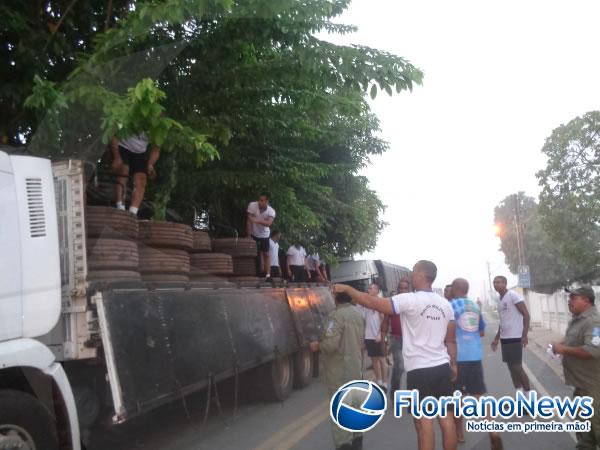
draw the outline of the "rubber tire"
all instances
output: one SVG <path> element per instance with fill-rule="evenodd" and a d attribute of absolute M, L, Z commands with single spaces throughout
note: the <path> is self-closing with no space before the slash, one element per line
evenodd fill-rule
<path fill-rule="evenodd" d="M 211 240 L 208 233 L 200 231 L 193 231 L 192 235 L 193 239 L 193 248 L 192 252 L 194 253 L 211 252 L 212 250 Z"/>
<path fill-rule="evenodd" d="M 297 389 L 301 389 L 307 387 L 311 383 L 313 375 L 313 355 L 309 348 L 303 348 L 294 354 L 294 387 Z"/>
<path fill-rule="evenodd" d="M 211 275 L 232 275 L 234 272 L 234 268 L 232 259 L 230 255 L 219 253 L 195 253 L 190 255 L 190 274 L 194 274 L 194 276 Z"/>
<path fill-rule="evenodd" d="M 50 450 L 59 450 L 56 423 L 51 414 L 36 398 L 29 394 L 24 392 L 13 390 L 2 390 L 0 393 L 0 426 L 7 424 L 17 425 L 29 433 L 37 449 Z"/>
<path fill-rule="evenodd" d="M 138 241 L 152 247 L 162 247 L 186 250 L 190 252 L 193 248 L 193 243 L 192 228 L 188 225 L 171 222 L 139 221 Z"/>
<path fill-rule="evenodd" d="M 256 262 L 255 258 L 249 257 L 241 257 L 243 258 L 233 257 L 233 274 L 236 276 L 256 276 Z"/>
<path fill-rule="evenodd" d="M 147 273 L 141 275 L 142 281 L 151 283 L 170 282 L 189 282 L 189 277 L 183 274 L 157 273 L 153 273 L 149 274 Z"/>
<path fill-rule="evenodd" d="M 212 249 L 217 252 L 229 254 L 233 257 L 257 257 L 257 244 L 252 238 L 223 238 L 221 239 L 214 239 L 212 242 Z"/>
<path fill-rule="evenodd" d="M 140 274 L 138 271 L 122 270 L 97 270 L 93 271 L 88 271 L 88 275 L 87 277 L 89 281 L 100 281 L 104 282 L 119 281 L 140 281 Z"/>
<path fill-rule="evenodd" d="M 262 385 L 264 394 L 266 400 L 275 401 L 283 401 L 290 396 L 294 385 L 294 372 L 292 358 L 289 354 L 277 358 L 262 366 L 259 372 L 259 381 Z M 287 372 L 285 377 L 282 370 Z"/>
<path fill-rule="evenodd" d="M 166 248 L 153 248 L 144 246 L 139 248 L 139 263 L 140 273 L 145 274 L 175 274 L 188 275 L 190 271 L 190 258 L 189 253 L 185 250 Z"/>
<path fill-rule="evenodd" d="M 138 233 L 138 222 L 135 215 L 126 211 L 111 207 L 97 206 L 88 206 L 85 210 L 86 235 L 89 237 L 108 237 L 137 239 Z"/>
<path fill-rule="evenodd" d="M 103 270 L 120 269 L 138 271 L 139 256 L 137 244 L 133 241 L 120 239 L 102 239 L 88 239 L 87 243 L 88 263 L 88 267 L 90 271 Z"/>

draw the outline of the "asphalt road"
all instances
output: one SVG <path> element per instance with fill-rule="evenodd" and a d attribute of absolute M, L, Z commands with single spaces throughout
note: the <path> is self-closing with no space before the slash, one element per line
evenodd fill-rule
<path fill-rule="evenodd" d="M 214 405 L 207 421 L 203 425 L 205 400 L 205 392 L 188 397 L 185 403 L 179 402 L 164 407 L 131 424 L 121 426 L 116 432 L 94 430 L 89 446 L 89 450 L 132 450 L 136 449 L 155 450 L 190 450 L 213 449 L 229 450 L 248 449 L 306 450 L 333 449 L 328 412 L 329 399 L 321 382 L 316 378 L 309 387 L 294 392 L 289 399 L 282 403 L 262 403 L 248 395 L 243 399 L 234 418 L 231 397 L 232 387 L 226 384 L 219 386 L 224 414 L 219 413 Z M 386 416 L 364 439 L 364 449 L 417 449 L 416 436 L 411 417 L 395 418 L 389 407 Z M 502 434 L 505 449 L 527 449 L 562 450 L 576 447 L 574 437 L 567 433 L 506 433 Z M 533 386 L 540 394 L 567 395 L 571 392 L 562 382 L 543 355 L 526 349 L 524 359 L 526 368 L 532 375 Z M 500 354 L 491 352 L 489 343 L 497 325 L 491 323 L 486 339 L 484 365 L 486 381 L 489 393 L 497 396 L 514 394 L 508 371 L 501 361 Z M 460 445 L 459 449 L 490 449 L 487 433 L 466 433 L 466 442 Z M 441 448 L 439 433 L 436 440 L 437 448 Z"/>

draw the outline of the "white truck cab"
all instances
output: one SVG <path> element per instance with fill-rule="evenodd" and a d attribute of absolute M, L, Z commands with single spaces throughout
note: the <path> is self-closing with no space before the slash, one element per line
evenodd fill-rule
<path fill-rule="evenodd" d="M 61 311 L 61 279 L 57 219 L 52 168 L 49 160 L 35 157 L 10 155 L 0 150 L 0 388 L 0 448 L 37 450 L 80 449 L 80 442 L 76 408 L 70 384 L 62 367 L 55 359 L 54 353 L 45 345 L 36 339 L 50 332 L 58 322 Z"/>

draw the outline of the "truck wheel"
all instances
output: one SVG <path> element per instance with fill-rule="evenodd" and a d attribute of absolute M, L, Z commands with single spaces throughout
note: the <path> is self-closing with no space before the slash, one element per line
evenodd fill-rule
<path fill-rule="evenodd" d="M 313 368 L 312 366 L 313 356 L 310 350 L 304 347 L 294 354 L 294 387 L 300 389 L 309 385 L 312 380 Z"/>
<path fill-rule="evenodd" d="M 0 391 L 0 448 L 31 450 L 58 450 L 58 441 L 55 421 L 47 409 L 31 395 L 23 392 L 11 390 Z"/>
<path fill-rule="evenodd" d="M 264 366 L 264 376 L 261 377 L 265 391 L 268 400 L 277 401 L 282 401 L 288 398 L 292 391 L 294 383 L 294 371 L 291 357 L 288 355 L 284 356 L 280 356 Z"/>

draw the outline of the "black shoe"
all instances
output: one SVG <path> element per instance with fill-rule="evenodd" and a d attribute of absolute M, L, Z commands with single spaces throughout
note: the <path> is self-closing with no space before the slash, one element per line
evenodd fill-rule
<path fill-rule="evenodd" d="M 362 450 L 363 448 L 363 437 L 361 436 L 357 437 L 355 437 L 352 442 L 352 447 L 351 445 L 352 450 Z"/>

